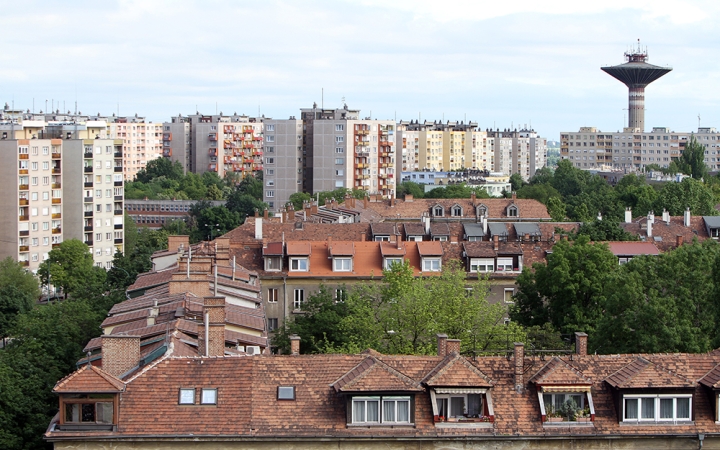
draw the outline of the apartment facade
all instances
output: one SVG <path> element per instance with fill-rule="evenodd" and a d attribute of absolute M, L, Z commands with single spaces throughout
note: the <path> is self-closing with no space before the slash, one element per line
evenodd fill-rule
<path fill-rule="evenodd" d="M 90 247 L 95 264 L 104 268 L 110 268 L 116 250 L 122 251 L 124 238 L 123 215 L 124 184 L 122 174 L 122 141 L 107 138 L 107 124 L 103 121 L 88 120 L 82 123 L 62 121 L 47 122 L 31 115 L 4 118 L 0 124 L 0 149 L 9 163 L 1 167 L 0 202 L 9 211 L 16 210 L 18 214 L 7 215 L 2 222 L 2 238 L 0 246 L 0 256 L 12 256 L 30 270 L 35 271 L 43 260 L 47 259 L 49 251 L 66 239 L 74 238 L 86 242 Z M 100 238 L 89 232 L 99 227 L 103 228 Z M 101 220 L 97 226 L 94 221 Z"/>
<path fill-rule="evenodd" d="M 163 156 L 163 123 L 146 122 L 145 118 L 136 116 L 124 117 L 114 117 L 108 117 L 108 128 L 107 132 L 108 138 L 123 140 L 123 176 L 125 180 L 132 181 L 140 170 L 144 169 L 148 162 Z"/>
<path fill-rule="evenodd" d="M 655 127 L 649 132 L 643 132 L 638 128 L 624 128 L 622 132 L 603 132 L 594 127 L 581 127 L 578 132 L 561 132 L 561 158 L 569 160 L 575 167 L 587 170 L 643 170 L 647 165 L 654 164 L 667 168 L 672 161 L 678 159 L 692 136 L 705 148 L 705 163 L 711 171 L 720 169 L 720 133 L 713 127 L 699 128 L 697 132 L 675 132 L 666 127 Z"/>
<path fill-rule="evenodd" d="M 226 116 L 221 114 L 217 115 L 202 115 L 178 116 L 163 124 L 162 143 L 163 155 L 182 164 L 185 171 L 201 174 L 208 171 L 217 173 L 221 178 L 230 173 L 237 173 L 242 177 L 263 170 L 263 118 L 255 118 L 239 115 Z"/>

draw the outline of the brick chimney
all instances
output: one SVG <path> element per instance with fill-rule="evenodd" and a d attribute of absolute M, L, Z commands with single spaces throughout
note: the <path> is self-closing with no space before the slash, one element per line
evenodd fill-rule
<path fill-rule="evenodd" d="M 311 202 L 311 214 L 317 214 L 318 210 L 318 206 L 317 202 Z"/>
<path fill-rule="evenodd" d="M 200 297 L 210 296 L 210 287 L 207 273 L 191 272 L 189 277 L 184 272 L 177 272 L 172 274 L 172 278 L 169 284 L 169 295 L 181 294 L 188 292 L 192 293 Z"/>
<path fill-rule="evenodd" d="M 516 193 L 514 190 L 512 193 L 512 197 L 511 197 L 513 202 L 517 199 L 516 197 Z"/>
<path fill-rule="evenodd" d="M 301 338 L 297 335 L 292 335 L 288 338 L 290 339 L 291 351 L 291 355 L 299 355 L 300 353 L 300 342 Z"/>
<path fill-rule="evenodd" d="M 364 198 L 363 196 L 363 205 L 364 209 L 367 209 L 369 205 L 369 200 L 367 194 Z"/>
<path fill-rule="evenodd" d="M 676 247 L 679 247 L 683 245 L 684 238 L 683 235 L 677 235 L 676 238 Z"/>
<path fill-rule="evenodd" d="M 394 207 L 395 205 L 395 198 L 393 194 L 391 193 L 390 192 L 389 205 L 390 207 Z"/>
<path fill-rule="evenodd" d="M 588 335 L 583 332 L 575 332 L 576 342 L 576 349 L 575 354 L 581 356 L 587 356 L 587 343 Z"/>
<path fill-rule="evenodd" d="M 470 196 L 471 204 L 474 206 L 472 207 L 476 206 L 476 195 L 475 191 L 472 191 Z"/>
<path fill-rule="evenodd" d="M 448 340 L 448 336 L 445 334 L 437 334 L 437 350 L 438 356 L 443 357 L 447 356 L 447 352 L 448 346 L 447 347 Z"/>
<path fill-rule="evenodd" d="M 179 251 L 181 248 L 186 251 L 189 246 L 189 235 L 172 235 L 168 237 L 168 251 Z"/>
<path fill-rule="evenodd" d="M 264 208 L 263 214 L 263 218 L 266 219 L 270 218 L 269 217 L 269 210 L 266 208 Z"/>
<path fill-rule="evenodd" d="M 446 342 L 446 350 L 447 354 L 457 353 L 458 355 L 460 352 L 460 347 L 461 341 L 458 339 L 447 339 Z"/>
<path fill-rule="evenodd" d="M 523 393 L 525 388 L 524 377 L 524 344 L 516 342 L 514 345 L 514 367 L 515 389 L 517 393 Z"/>
<path fill-rule="evenodd" d="M 138 365 L 140 360 L 140 336 L 116 335 L 104 335 L 102 338 L 102 369 L 106 372 L 118 378 Z"/>
<path fill-rule="evenodd" d="M 498 251 L 499 249 L 499 237 L 498 235 L 494 235 L 493 238 L 493 247 L 495 251 Z"/>
<path fill-rule="evenodd" d="M 225 349 L 225 297 L 204 297 L 203 312 L 203 326 L 199 327 L 198 348 L 200 356 L 223 356 Z"/>

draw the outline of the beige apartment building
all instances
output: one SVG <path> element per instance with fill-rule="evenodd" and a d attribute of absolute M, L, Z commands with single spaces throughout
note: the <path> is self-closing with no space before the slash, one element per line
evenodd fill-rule
<path fill-rule="evenodd" d="M 327 109 L 319 108 L 316 104 L 311 108 L 302 108 L 299 120 L 293 117 L 286 120 L 265 120 L 265 127 L 265 185 L 264 200 L 273 211 L 277 211 L 288 202 L 289 196 L 296 192 L 310 192 L 329 191 L 341 188 L 356 189 L 383 196 L 394 195 L 396 183 L 397 163 L 395 155 L 396 143 L 396 125 L 394 120 L 376 120 L 360 117 L 360 111 L 347 108 Z"/>
<path fill-rule="evenodd" d="M 720 133 L 713 127 L 699 128 L 697 132 L 675 132 L 666 127 L 655 127 L 649 132 L 643 132 L 638 128 L 625 128 L 620 132 L 603 132 L 594 127 L 581 127 L 578 132 L 561 132 L 561 158 L 569 160 L 575 167 L 587 170 L 641 170 L 653 163 L 666 168 L 674 160 L 678 159 L 693 135 L 705 149 L 705 162 L 711 171 L 720 169 Z"/>
<path fill-rule="evenodd" d="M 170 122 L 163 123 L 162 136 L 162 155 L 174 161 L 179 161 L 186 171 L 200 174 L 209 171 L 216 172 L 221 178 L 231 172 L 238 173 L 242 177 L 263 170 L 263 118 L 256 118 L 240 115 L 225 116 L 226 115 L 194 115 L 173 117 Z"/>
<path fill-rule="evenodd" d="M 123 210 L 122 141 L 107 138 L 107 125 L 105 121 L 88 120 L 82 123 L 61 121 L 46 122 L 43 118 L 20 114 L 13 117 L 6 108 L 0 120 L 0 149 L 6 162 L 0 170 L 0 204 L 8 211 L 17 211 L 17 216 L 9 213 L 1 220 L 0 257 L 12 256 L 30 270 L 35 271 L 51 249 L 66 239 L 80 239 L 89 244 L 96 265 L 110 269 L 115 250 L 123 251 Z M 90 239 L 88 232 L 97 229 L 94 219 L 101 220 L 100 226 L 103 230 L 99 240 L 95 234 Z"/>
<path fill-rule="evenodd" d="M 123 148 L 123 176 L 125 180 L 132 181 L 139 170 L 144 169 L 148 162 L 163 156 L 163 123 L 146 122 L 145 118 L 136 116 L 124 117 L 113 117 L 108 117 L 108 127 L 107 134 L 108 138 L 122 140 Z"/>

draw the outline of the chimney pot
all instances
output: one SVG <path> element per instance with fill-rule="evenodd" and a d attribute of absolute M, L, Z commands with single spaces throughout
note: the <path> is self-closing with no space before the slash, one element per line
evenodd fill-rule
<path fill-rule="evenodd" d="M 267 208 L 265 208 L 263 212 L 263 217 L 264 219 L 268 219 L 269 215 L 269 212 Z"/>
<path fill-rule="evenodd" d="M 447 356 L 447 346 L 448 336 L 445 334 L 437 334 L 437 348 L 438 356 L 443 357 Z"/>
<path fill-rule="evenodd" d="M 301 338 L 297 335 L 292 335 L 288 338 L 290 339 L 291 349 L 291 354 L 294 355 L 299 355 L 300 351 L 300 342 Z"/>

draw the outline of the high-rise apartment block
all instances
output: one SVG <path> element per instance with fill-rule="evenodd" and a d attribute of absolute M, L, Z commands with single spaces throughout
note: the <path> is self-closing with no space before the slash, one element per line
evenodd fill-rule
<path fill-rule="evenodd" d="M 0 204 L 9 212 L 15 210 L 18 214 L 6 214 L 1 221 L 0 257 L 12 256 L 33 272 L 47 256 L 49 251 L 66 239 L 79 239 L 89 244 L 96 265 L 110 268 L 115 251 L 123 251 L 123 202 L 124 196 L 122 140 L 107 139 L 107 123 L 103 121 L 89 120 L 82 123 L 62 121 L 46 121 L 39 117 L 6 108 L 0 119 L 0 150 L 6 163 L 0 169 Z"/>
<path fill-rule="evenodd" d="M 123 144 L 123 175 L 125 180 L 132 181 L 140 170 L 145 168 L 148 162 L 163 156 L 163 123 L 148 122 L 142 117 L 136 116 L 126 117 L 107 117 L 108 127 L 107 133 L 108 138 L 121 139 Z"/>
<path fill-rule="evenodd" d="M 254 172 L 263 170 L 263 126 L 262 119 L 239 115 L 226 116 L 222 115 L 198 115 L 178 116 L 163 124 L 162 141 L 163 155 L 182 164 L 186 172 L 203 173 L 208 171 L 215 172 L 222 178 L 228 173 L 238 173 L 243 177 Z"/>
<path fill-rule="evenodd" d="M 698 128 L 697 133 L 672 131 L 666 127 L 654 127 L 651 132 L 642 132 L 640 128 L 624 128 L 622 132 L 603 132 L 594 127 L 581 127 L 578 132 L 561 132 L 561 158 L 569 160 L 575 167 L 590 170 L 639 170 L 650 164 L 656 164 L 666 169 L 672 161 L 678 159 L 693 135 L 705 149 L 705 164 L 712 170 L 720 170 L 720 133 L 713 127 Z"/>
<path fill-rule="evenodd" d="M 395 151 L 396 146 L 395 121 L 389 120 L 360 119 L 360 110 L 351 110 L 346 107 L 334 109 L 318 108 L 316 104 L 311 108 L 301 109 L 301 119 L 292 118 L 285 120 L 265 120 L 265 184 L 264 201 L 270 205 L 271 210 L 278 211 L 288 200 L 290 195 L 296 192 L 311 192 L 327 191 L 343 188 L 362 190 L 384 196 L 394 195 L 397 173 Z"/>

